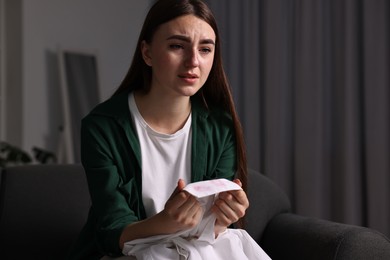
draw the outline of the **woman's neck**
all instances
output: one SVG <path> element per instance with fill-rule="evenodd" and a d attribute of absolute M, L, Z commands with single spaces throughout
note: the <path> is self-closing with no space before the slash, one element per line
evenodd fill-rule
<path fill-rule="evenodd" d="M 190 98 L 181 96 L 173 98 L 171 96 L 161 95 L 157 95 L 152 92 L 145 94 L 141 92 L 135 92 L 134 94 L 136 103 L 139 111 L 144 119 L 148 124 L 151 127 L 158 132 L 168 134 L 172 134 L 176 132 L 182 128 L 185 124 L 191 111 L 191 105 Z"/>

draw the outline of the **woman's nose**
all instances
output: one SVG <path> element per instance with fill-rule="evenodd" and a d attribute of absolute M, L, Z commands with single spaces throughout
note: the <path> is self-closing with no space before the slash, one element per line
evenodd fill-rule
<path fill-rule="evenodd" d="M 197 50 L 188 50 L 186 57 L 185 66 L 190 67 L 195 67 L 199 66 L 199 59 Z"/>

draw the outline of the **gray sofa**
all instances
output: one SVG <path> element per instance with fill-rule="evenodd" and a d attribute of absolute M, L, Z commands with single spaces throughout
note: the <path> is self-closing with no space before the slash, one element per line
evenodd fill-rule
<path fill-rule="evenodd" d="M 64 259 L 69 248 L 86 220 L 90 203 L 87 184 L 83 170 L 80 165 L 28 165 L 6 168 L 1 171 L 0 186 L 0 259 Z M 247 213 L 247 224 L 246 228 L 251 235 L 273 259 L 341 259 L 345 260 L 390 259 L 390 240 L 375 230 L 305 217 L 290 213 L 290 204 L 286 195 L 272 182 L 264 176 L 254 171 L 250 171 L 248 193 L 251 205 Z"/>

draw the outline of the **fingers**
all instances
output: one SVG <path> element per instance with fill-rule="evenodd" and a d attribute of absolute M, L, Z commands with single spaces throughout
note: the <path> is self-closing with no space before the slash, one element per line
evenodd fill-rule
<path fill-rule="evenodd" d="M 179 201 L 182 203 L 177 203 L 178 207 L 177 209 L 181 212 L 185 213 L 187 215 L 193 215 L 193 211 L 194 212 L 198 209 L 198 205 L 200 208 L 200 204 L 195 197 L 184 191 L 177 196 Z"/>
<path fill-rule="evenodd" d="M 203 213 L 202 207 L 196 198 L 185 191 L 183 191 L 185 184 L 183 180 L 179 180 L 176 188 L 167 202 L 164 209 L 164 214 L 166 217 L 167 221 L 177 229 L 176 231 L 181 230 L 187 229 L 193 227 L 198 224 L 200 220 Z"/>
<path fill-rule="evenodd" d="M 179 179 L 178 182 L 178 183 L 175 189 L 171 195 L 168 200 L 170 200 L 177 194 L 184 189 L 185 185 L 185 183 L 183 179 Z"/>
<path fill-rule="evenodd" d="M 180 192 L 181 191 L 184 189 L 185 185 L 185 183 L 183 179 L 179 179 L 178 182 L 177 188 Z"/>
<path fill-rule="evenodd" d="M 203 213 L 202 208 L 197 200 L 191 196 L 187 195 L 188 197 L 179 207 L 175 208 L 168 208 L 165 210 L 170 223 L 174 225 L 177 230 L 175 231 L 188 229 L 196 226 L 199 222 Z M 180 193 L 178 196 L 182 194 Z"/>
<path fill-rule="evenodd" d="M 222 194 L 221 198 L 225 200 L 229 205 L 234 206 L 231 204 L 236 202 L 246 208 L 250 207 L 249 206 L 249 202 L 245 192 L 242 190 L 235 190 L 237 191 L 232 191 Z"/>
<path fill-rule="evenodd" d="M 231 194 L 223 194 L 225 195 L 220 198 L 218 198 L 215 202 L 213 209 L 214 213 L 215 213 L 218 220 L 223 223 L 227 225 L 227 226 L 238 221 L 239 219 L 245 215 L 246 206 L 239 204 Z"/>
<path fill-rule="evenodd" d="M 187 192 L 183 191 L 183 190 L 185 186 L 184 180 L 180 179 L 177 186 L 169 199 L 166 204 L 166 208 L 168 208 L 170 212 L 173 212 L 178 211 L 191 214 L 192 211 L 194 211 L 193 207 L 200 203 L 191 195 Z"/>
<path fill-rule="evenodd" d="M 195 197 L 192 196 L 188 194 L 189 196 L 185 203 L 183 203 L 181 207 L 180 206 L 178 210 L 179 214 L 177 216 L 180 218 L 176 219 L 183 223 L 187 226 L 192 227 L 196 225 L 200 220 L 201 216 L 203 212 L 202 208 L 200 204 Z"/>
<path fill-rule="evenodd" d="M 234 179 L 233 182 L 234 182 L 240 186 L 241 188 L 242 186 L 242 184 L 240 180 L 238 179 Z"/>
<path fill-rule="evenodd" d="M 249 206 L 249 202 L 247 198 L 246 194 L 242 189 L 237 191 L 232 191 L 220 193 L 218 199 L 216 200 L 212 210 L 216 216 L 217 220 L 219 224 L 228 226 L 236 222 L 245 215 L 245 211 Z M 235 180 L 236 183 L 240 185 L 242 183 L 238 180 Z"/>
<path fill-rule="evenodd" d="M 184 181 L 180 179 L 175 190 L 166 204 L 164 210 L 169 222 L 178 228 L 178 230 L 182 230 L 193 227 L 198 224 L 203 214 L 203 210 L 200 204 L 196 198 L 185 191 L 183 191 L 185 185 Z M 220 193 L 218 198 L 213 205 L 212 210 L 216 217 L 216 222 L 221 228 L 226 227 L 236 222 L 245 215 L 245 211 L 249 206 L 249 202 L 245 192 L 242 190 L 236 190 L 234 191 L 229 191 Z M 233 181 L 241 187 L 243 183 L 238 179 Z"/>

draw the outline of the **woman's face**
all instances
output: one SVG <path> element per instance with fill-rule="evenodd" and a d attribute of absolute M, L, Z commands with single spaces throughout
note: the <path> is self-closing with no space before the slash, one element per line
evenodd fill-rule
<path fill-rule="evenodd" d="M 203 86 L 207 79 L 213 64 L 216 36 L 214 31 L 210 25 L 203 20 L 191 15 L 185 15 L 177 18 L 159 26 L 155 33 L 150 44 L 142 42 L 142 52 L 145 63 L 152 68 L 152 72 L 151 91 L 158 91 L 159 94 L 166 94 L 176 96 L 192 96 Z"/>

